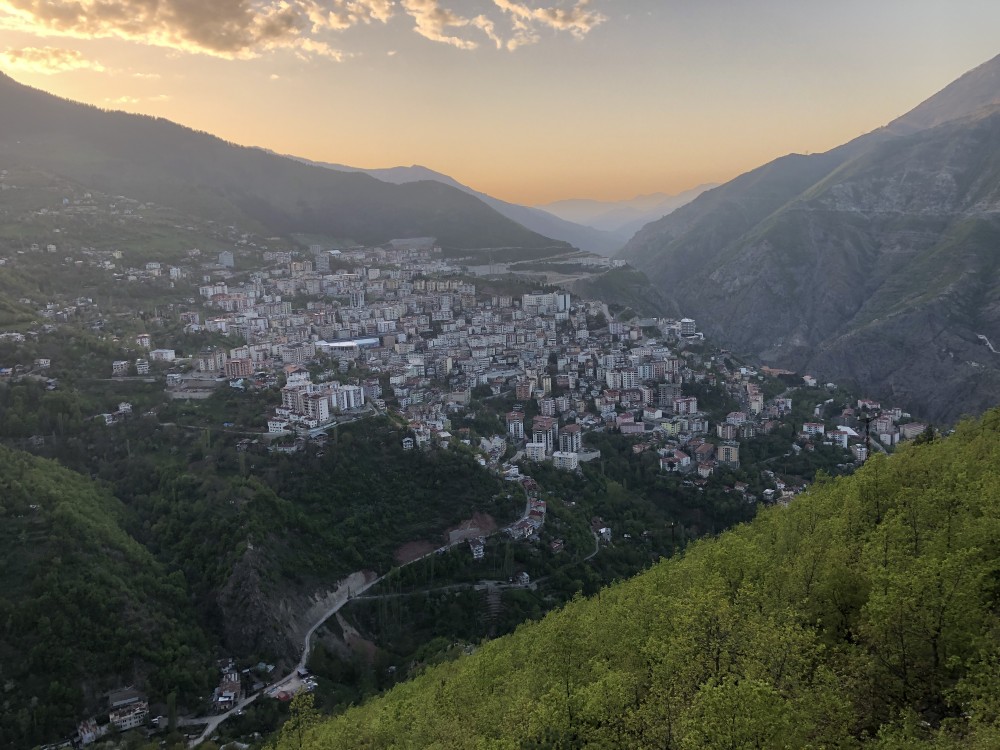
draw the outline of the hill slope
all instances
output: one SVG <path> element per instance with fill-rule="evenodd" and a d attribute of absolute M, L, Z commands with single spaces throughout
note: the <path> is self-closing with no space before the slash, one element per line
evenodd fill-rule
<path fill-rule="evenodd" d="M 365 243 L 380 243 L 398 237 L 434 236 L 446 247 L 469 249 L 492 247 L 542 248 L 565 245 L 530 231 L 504 217 L 474 197 L 435 181 L 393 186 L 362 174 L 337 173 L 254 149 L 235 146 L 207 134 L 196 132 L 165 120 L 101 110 L 65 100 L 21 85 L 0 73 L 0 155 L 6 165 L 24 165 L 52 172 L 101 191 L 168 205 L 211 220 L 248 222 L 273 234 L 296 232 L 346 238 Z"/>
<path fill-rule="evenodd" d="M 789 155 L 738 178 L 638 232 L 621 253 L 663 288 L 673 310 L 694 317 L 715 340 L 778 365 L 805 371 L 814 370 L 826 380 L 849 380 L 886 398 L 897 399 L 935 419 L 952 420 L 964 413 L 981 411 L 1000 401 L 1000 359 L 981 343 L 980 334 L 992 340 L 1000 334 L 1000 286 L 996 274 L 996 246 L 1000 239 L 1000 161 L 996 156 L 1000 135 L 1000 112 L 983 81 L 995 83 L 1000 96 L 1000 61 L 998 57 L 889 126 L 822 155 Z M 943 101 L 958 120 L 937 124 Z M 936 127 L 917 129 L 925 121 Z"/>
<path fill-rule="evenodd" d="M 206 692 L 213 677 L 207 640 L 197 624 L 182 575 L 168 575 L 146 550 L 121 529 L 125 513 L 121 503 L 90 480 L 47 461 L 0 446 L 0 661 L 3 681 L 9 685 L 0 699 L 0 746 L 25 748 L 70 730 L 81 717 L 99 707 L 102 693 L 110 688 L 149 681 L 155 699 L 163 700 L 169 691 L 180 690 L 182 699 L 194 699 Z"/>
<path fill-rule="evenodd" d="M 405 184 L 422 181 L 433 181 L 448 185 L 476 197 L 502 215 L 539 234 L 569 243 L 582 250 L 603 255 L 611 255 L 620 250 L 629 235 L 624 237 L 560 218 L 544 210 L 506 202 L 470 188 L 448 176 L 419 165 L 376 169 L 362 169 L 345 165 L 307 162 L 331 169 L 346 172 L 360 172 L 392 184 Z"/>
<path fill-rule="evenodd" d="M 681 559 L 672 559 L 589 600 L 579 600 L 510 636 L 486 644 L 474 655 L 432 669 L 381 698 L 301 734 L 302 721 L 288 725 L 279 748 L 526 747 L 677 748 L 876 747 L 880 748 L 995 747 L 1000 733 L 996 666 L 1000 645 L 996 574 L 1000 560 L 1000 512 L 994 500 L 1000 490 L 1000 410 L 975 423 L 963 423 L 952 438 L 909 447 L 891 459 L 875 458 L 854 477 L 821 482 L 786 508 L 766 510 L 752 523 L 690 547 Z"/>

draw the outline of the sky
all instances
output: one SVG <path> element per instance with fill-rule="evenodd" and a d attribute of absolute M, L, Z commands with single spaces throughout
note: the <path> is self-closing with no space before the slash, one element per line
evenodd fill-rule
<path fill-rule="evenodd" d="M 1000 53 L 1000 2 L 989 0 L 411 0 L 0 0 L 0 69 L 19 81 L 61 96 L 107 108 L 161 116 L 230 141 L 317 160 L 368 168 L 422 164 L 498 198 L 534 206 L 569 197 L 619 200 L 656 192 L 676 193 L 703 183 L 722 182 L 784 154 L 824 151 L 891 121 L 967 71 Z"/>

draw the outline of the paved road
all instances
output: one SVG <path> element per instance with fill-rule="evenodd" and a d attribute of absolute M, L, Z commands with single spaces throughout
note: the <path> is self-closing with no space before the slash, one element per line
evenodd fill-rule
<path fill-rule="evenodd" d="M 364 573 L 359 571 L 351 574 L 340 585 L 334 593 L 332 602 L 314 621 L 305 634 L 300 660 L 290 672 L 267 688 L 264 692 L 272 696 L 286 688 L 297 687 L 299 683 L 298 670 L 304 669 L 308 659 L 314 634 L 327 620 L 338 612 L 347 602 L 381 582 L 386 576 L 379 576 L 367 581 Z M 215 716 L 202 718 L 186 717 L 178 721 L 178 726 L 193 726 L 207 722 L 205 729 L 198 737 L 189 741 L 188 747 L 194 747 L 210 738 L 220 725 L 255 700 L 258 693 L 246 698 L 229 711 Z M 464 539 L 433 551 L 399 566 L 404 567 L 424 559 L 442 549 L 464 543 Z"/>
<path fill-rule="evenodd" d="M 977 334 L 977 338 L 985 343 L 985 344 L 993 354 L 1000 354 L 1000 351 L 994 348 L 993 344 L 992 344 L 987 336 L 983 334 Z"/>
<path fill-rule="evenodd" d="M 298 677 L 298 670 L 304 668 L 308 658 L 313 636 L 318 628 L 330 617 L 340 610 L 354 594 L 362 593 L 380 581 L 382 577 L 375 578 L 365 584 L 365 573 L 357 572 L 347 577 L 334 593 L 333 601 L 329 607 L 321 613 L 307 631 L 304 640 L 302 653 L 298 664 L 286 675 L 266 690 L 267 694 L 274 695 Z M 208 739 L 222 723 L 255 700 L 259 694 L 255 694 L 246 698 L 229 711 L 206 719 L 186 718 L 179 721 L 179 725 L 197 725 L 207 721 L 207 725 L 199 736 L 188 743 L 188 747 L 193 747 Z"/>
<path fill-rule="evenodd" d="M 309 655 L 314 634 L 327 620 L 338 612 L 351 599 L 364 593 L 385 579 L 385 575 L 368 580 L 363 572 L 359 571 L 348 576 L 334 592 L 332 602 L 323 612 L 319 614 L 306 632 L 299 662 L 288 674 L 268 687 L 264 692 L 272 696 L 287 688 L 297 688 L 299 684 L 298 670 L 305 668 Z M 229 711 L 215 716 L 202 718 L 186 717 L 178 721 L 178 726 L 192 726 L 208 723 L 199 736 L 189 741 L 188 747 L 193 747 L 210 738 L 220 725 L 255 700 L 258 694 L 254 694 L 246 698 Z M 399 566 L 404 567 L 425 559 L 429 556 L 467 542 L 463 539 L 447 544 Z M 526 500 L 525 518 L 530 510 L 530 502 Z M 596 554 L 596 549 L 586 560 Z"/>

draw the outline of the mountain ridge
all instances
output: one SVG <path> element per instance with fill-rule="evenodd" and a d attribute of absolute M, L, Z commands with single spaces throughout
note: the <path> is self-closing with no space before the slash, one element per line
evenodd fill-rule
<path fill-rule="evenodd" d="M 425 181 L 440 182 L 474 196 L 501 214 L 532 231 L 567 242 L 584 251 L 609 256 L 621 249 L 626 239 L 610 232 L 566 220 L 542 209 L 516 204 L 501 200 L 463 184 L 454 178 L 421 165 L 366 169 L 341 164 L 320 162 L 292 156 L 290 158 L 310 164 L 337 171 L 366 174 L 382 181 L 397 184 Z"/>
<path fill-rule="evenodd" d="M 1000 333 L 992 244 L 1000 240 L 1000 162 L 995 156 L 1000 133 L 1000 106 L 965 76 L 930 99 L 930 105 L 906 122 L 917 122 L 944 101 L 952 102 L 954 118 L 931 127 L 901 134 L 883 127 L 821 155 L 787 155 L 732 180 L 637 233 L 621 254 L 664 288 L 671 311 L 702 319 L 706 331 L 720 342 L 779 366 L 844 381 L 923 411 L 936 420 L 952 421 L 965 413 L 980 411 L 1000 401 L 1000 367 L 977 337 Z M 972 81 L 995 80 L 1000 95 L 999 57 L 972 72 Z M 970 99 L 956 98 L 965 91 L 975 92 Z"/>
<path fill-rule="evenodd" d="M 12 163 L 38 167 L 112 194 L 122 194 L 175 207 L 206 218 L 242 222 L 280 234 L 299 232 L 325 235 L 374 244 L 401 237 L 433 236 L 444 246 L 469 250 L 498 247 L 541 249 L 569 246 L 521 227 L 463 191 L 438 183 L 392 185 L 361 174 L 338 173 L 277 156 L 258 148 L 234 145 L 214 136 L 158 118 L 107 111 L 54 96 L 23 85 L 6 75 L 0 79 L 0 152 Z"/>

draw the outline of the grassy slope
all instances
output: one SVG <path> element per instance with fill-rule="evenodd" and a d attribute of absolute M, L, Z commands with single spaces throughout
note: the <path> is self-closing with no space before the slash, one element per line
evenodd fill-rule
<path fill-rule="evenodd" d="M 994 470 L 1000 457 L 1000 411 L 989 412 L 980 422 L 964 423 L 950 439 L 908 448 L 889 460 L 875 459 L 855 477 L 822 483 L 787 507 L 763 512 L 754 522 L 689 548 L 686 554 L 588 600 L 581 600 L 480 649 L 477 654 L 436 668 L 379 699 L 313 729 L 301 747 L 683 747 L 996 747 L 999 700 L 995 665 L 1000 651 L 1000 620 L 995 612 L 997 563 L 1000 559 L 1000 475 Z M 301 746 L 291 730 L 278 743 L 283 748 Z"/>

